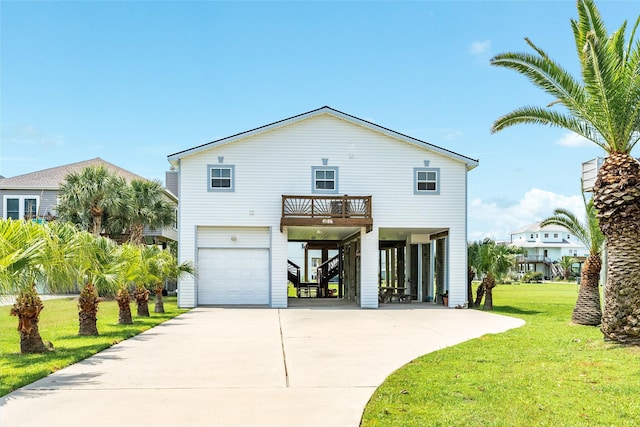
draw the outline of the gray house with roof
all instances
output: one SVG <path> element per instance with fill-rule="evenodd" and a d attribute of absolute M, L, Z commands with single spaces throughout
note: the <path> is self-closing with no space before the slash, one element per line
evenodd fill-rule
<path fill-rule="evenodd" d="M 55 217 L 59 190 L 67 175 L 71 173 L 76 173 L 89 166 L 104 166 L 110 171 L 130 182 L 134 180 L 147 180 L 145 178 L 119 167 L 100 158 L 96 158 L 88 160 L 69 164 L 33 172 L 13 177 L 0 178 L 0 218 L 24 219 L 29 218 L 42 218 L 46 220 Z M 177 230 L 175 226 L 156 230 L 145 227 L 144 234 L 149 243 L 164 243 L 177 240 Z M 164 189 L 166 197 L 174 202 L 177 210 L 178 198 L 171 190 Z"/>

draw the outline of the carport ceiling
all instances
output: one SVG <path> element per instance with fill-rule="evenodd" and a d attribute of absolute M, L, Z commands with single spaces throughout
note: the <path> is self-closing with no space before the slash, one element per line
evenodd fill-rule
<path fill-rule="evenodd" d="M 288 233 L 288 241 L 301 241 L 303 242 L 317 240 L 336 240 L 340 241 L 360 231 L 360 227 L 312 227 L 291 226 L 287 227 Z"/>
<path fill-rule="evenodd" d="M 446 229 L 438 228 L 379 228 L 379 240 L 399 241 L 403 241 L 407 240 L 408 236 L 413 234 L 418 235 L 429 235 L 436 234 L 441 232 L 446 231 Z"/>
<path fill-rule="evenodd" d="M 342 240 L 360 231 L 360 227 L 331 227 L 329 226 L 321 227 L 288 226 L 288 241 L 299 241 L 303 242 L 317 240 L 323 241 Z M 446 229 L 438 228 L 379 228 L 379 240 L 400 241 L 405 241 L 411 234 L 424 235 L 431 235 L 446 231 Z"/>

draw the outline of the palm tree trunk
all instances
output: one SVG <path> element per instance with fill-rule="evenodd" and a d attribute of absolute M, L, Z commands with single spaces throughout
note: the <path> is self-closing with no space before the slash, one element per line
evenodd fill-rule
<path fill-rule="evenodd" d="M 473 291 L 472 287 L 473 283 L 473 279 L 475 276 L 475 272 L 470 267 L 468 270 L 468 276 L 467 289 L 468 295 L 467 299 L 469 308 L 473 308 L 475 305 L 473 299 Z"/>
<path fill-rule="evenodd" d="M 118 304 L 119 310 L 119 317 L 118 324 L 133 324 L 130 303 L 130 295 L 129 291 L 125 288 L 120 288 L 117 293 L 116 300 Z"/>
<path fill-rule="evenodd" d="M 135 223 L 130 225 L 130 232 L 129 241 L 134 244 L 142 244 L 144 241 L 143 230 L 144 232 L 144 225 L 142 224 Z"/>
<path fill-rule="evenodd" d="M 21 292 L 18 296 L 16 302 L 11 309 L 10 314 L 18 317 L 19 322 L 18 326 L 18 330 L 20 334 L 20 350 L 22 354 L 39 353 L 44 353 L 53 350 L 53 345 L 50 343 L 45 344 L 40 336 L 38 327 L 39 315 L 44 307 L 40 298 L 35 292 L 35 288 L 29 291 Z"/>
<path fill-rule="evenodd" d="M 474 305 L 475 307 L 479 307 L 485 294 L 485 289 L 484 284 L 485 286 L 484 278 L 483 280 L 478 286 L 476 292 L 476 297 Z"/>
<path fill-rule="evenodd" d="M 94 285 L 91 283 L 87 283 L 80 295 L 78 304 L 79 310 L 79 336 L 97 336 L 99 335 L 97 327 L 97 315 L 99 299 L 96 293 Z"/>
<path fill-rule="evenodd" d="M 640 344 L 640 252 L 637 245 L 640 240 L 640 163 L 630 155 L 622 153 L 612 153 L 603 163 L 594 186 L 594 204 L 597 210 L 600 227 L 606 238 L 608 255 L 607 280 L 605 287 L 605 301 L 601 329 L 606 339 L 625 344 Z"/>
<path fill-rule="evenodd" d="M 161 283 L 156 286 L 154 290 L 155 292 L 155 303 L 154 312 L 157 313 L 165 313 L 163 301 L 163 294 L 162 296 L 163 287 Z"/>
<path fill-rule="evenodd" d="M 600 324 L 602 315 L 599 285 L 600 274 L 602 263 L 599 255 L 595 254 L 591 254 L 586 260 L 581 273 L 581 280 L 578 297 L 572 316 L 572 321 L 577 324 L 592 326 L 596 326 Z"/>
<path fill-rule="evenodd" d="M 493 310 L 492 290 L 496 285 L 495 279 L 494 279 L 493 275 L 489 273 L 483 280 L 485 295 L 483 310 L 487 310 L 489 311 Z"/>
<path fill-rule="evenodd" d="M 102 217 L 103 213 L 101 209 L 91 206 L 92 223 L 92 227 L 91 231 L 93 235 L 97 237 L 101 235 L 102 231 Z"/>
<path fill-rule="evenodd" d="M 148 300 L 149 292 L 146 288 L 142 287 L 137 287 L 134 293 L 134 297 L 136 301 L 137 305 L 137 315 L 141 317 L 150 317 L 148 305 Z"/>

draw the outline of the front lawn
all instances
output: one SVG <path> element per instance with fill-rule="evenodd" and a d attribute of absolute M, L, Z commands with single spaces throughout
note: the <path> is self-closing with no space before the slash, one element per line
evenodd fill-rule
<path fill-rule="evenodd" d="M 577 297 L 577 286 L 569 284 L 535 284 L 531 285 L 499 285 L 494 291 L 494 313 L 522 318 L 527 322 L 526 326 L 501 334 L 489 335 L 423 356 L 395 372 L 375 392 L 364 413 L 362 426 L 626 426 L 640 425 L 640 405 L 636 404 L 640 391 L 640 348 L 620 346 L 604 342 L 599 328 L 574 325 L 570 321 L 572 310 Z"/>
<path fill-rule="evenodd" d="M 10 306 L 0 306 L 0 397 L 20 387 L 33 382 L 47 375 L 99 352 L 121 341 L 134 336 L 186 311 L 177 308 L 176 297 L 165 297 L 165 314 L 152 313 L 150 318 L 135 317 L 136 305 L 131 303 L 134 319 L 134 325 L 118 325 L 118 307 L 116 301 L 102 301 L 99 306 L 97 325 L 100 335 L 96 337 L 78 337 L 78 319 L 77 298 L 68 298 L 43 301 L 45 307 L 41 314 L 39 329 L 43 340 L 52 342 L 55 348 L 54 352 L 44 354 L 20 355 L 19 334 L 17 330 L 18 318 L 9 315 Z M 153 301 L 150 301 L 150 310 L 153 311 Z"/>

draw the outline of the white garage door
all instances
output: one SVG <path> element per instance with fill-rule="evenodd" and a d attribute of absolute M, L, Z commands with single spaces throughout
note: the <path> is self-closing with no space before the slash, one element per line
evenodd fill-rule
<path fill-rule="evenodd" d="M 198 252 L 198 305 L 217 304 L 269 304 L 269 249 L 215 249 L 201 248 Z"/>

